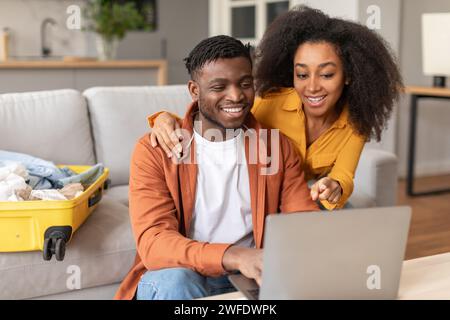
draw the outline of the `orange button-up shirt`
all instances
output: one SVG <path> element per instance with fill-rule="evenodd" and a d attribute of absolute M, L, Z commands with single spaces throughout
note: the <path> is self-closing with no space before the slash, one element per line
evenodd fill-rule
<path fill-rule="evenodd" d="M 232 244 L 199 242 L 188 238 L 196 198 L 197 166 L 196 161 L 184 161 L 195 157 L 195 143 L 191 143 L 179 164 L 168 158 L 162 149 L 151 147 L 148 133 L 137 142 L 132 157 L 130 167 L 129 202 L 131 224 L 136 242 L 137 253 L 134 265 L 123 281 L 116 294 L 115 299 L 133 299 L 141 276 L 148 270 L 176 267 L 188 268 L 207 276 L 218 276 L 225 273 L 222 262 L 224 252 Z M 319 210 L 317 204 L 311 200 L 301 167 L 301 162 L 291 142 L 284 135 L 279 135 L 277 170 L 272 174 L 263 174 L 263 169 L 273 164 L 265 158 L 252 162 L 251 154 L 261 155 L 266 146 L 271 148 L 271 134 L 267 133 L 267 146 L 257 139 L 256 150 L 251 149 L 250 139 L 245 139 L 245 149 L 249 179 L 249 185 L 252 214 L 253 234 L 257 249 L 262 247 L 265 227 L 265 219 L 269 214 Z M 193 135 L 193 114 L 198 111 L 197 103 L 192 103 L 181 127 Z M 260 130 L 264 128 L 249 114 L 245 127 L 254 130 L 256 137 L 260 137 Z M 270 149 L 272 154 L 276 149 Z"/>

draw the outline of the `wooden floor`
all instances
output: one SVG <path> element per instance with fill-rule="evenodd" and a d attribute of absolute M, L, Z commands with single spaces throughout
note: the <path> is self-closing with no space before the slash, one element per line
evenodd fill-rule
<path fill-rule="evenodd" d="M 407 197 L 405 189 L 405 181 L 400 179 L 398 189 L 398 205 L 407 205 L 412 207 L 412 217 L 407 247 L 406 251 L 405 260 L 442 253 L 450 252 L 450 193 L 433 196 Z M 428 190 L 439 188 L 450 188 L 450 175 L 436 177 L 418 178 L 415 182 L 415 191 Z"/>

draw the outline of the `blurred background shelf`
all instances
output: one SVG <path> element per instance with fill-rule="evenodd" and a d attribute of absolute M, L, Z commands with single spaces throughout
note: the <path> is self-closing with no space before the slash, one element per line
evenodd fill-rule
<path fill-rule="evenodd" d="M 164 60 L 120 60 L 98 61 L 94 59 L 82 60 L 68 59 L 52 57 L 51 59 L 28 60 L 24 59 L 0 62 L 0 93 L 19 92 L 71 88 L 82 91 L 93 86 L 117 86 L 126 85 L 130 86 L 151 85 L 163 85 L 167 84 L 167 62 Z"/>

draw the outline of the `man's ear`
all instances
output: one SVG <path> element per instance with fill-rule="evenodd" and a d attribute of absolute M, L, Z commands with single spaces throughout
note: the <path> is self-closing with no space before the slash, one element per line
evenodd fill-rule
<path fill-rule="evenodd" d="M 196 102 L 199 100 L 199 87 L 197 83 L 193 80 L 189 80 L 188 85 L 189 92 L 193 101 Z"/>

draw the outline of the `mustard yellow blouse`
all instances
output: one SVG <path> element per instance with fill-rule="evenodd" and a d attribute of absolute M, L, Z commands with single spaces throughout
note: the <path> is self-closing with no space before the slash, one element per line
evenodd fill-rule
<path fill-rule="evenodd" d="M 293 88 L 287 88 L 279 92 L 270 94 L 263 98 L 257 97 L 251 111 L 258 121 L 269 128 L 277 128 L 293 142 L 301 157 L 306 180 L 317 179 L 327 176 L 339 182 L 343 191 L 340 201 L 336 204 L 332 204 L 327 201 L 322 201 L 322 205 L 329 210 L 343 207 L 353 191 L 353 177 L 366 139 L 359 135 L 349 123 L 348 109 L 344 108 L 340 116 L 329 129 L 308 147 L 306 145 L 306 121 L 300 98 Z"/>

